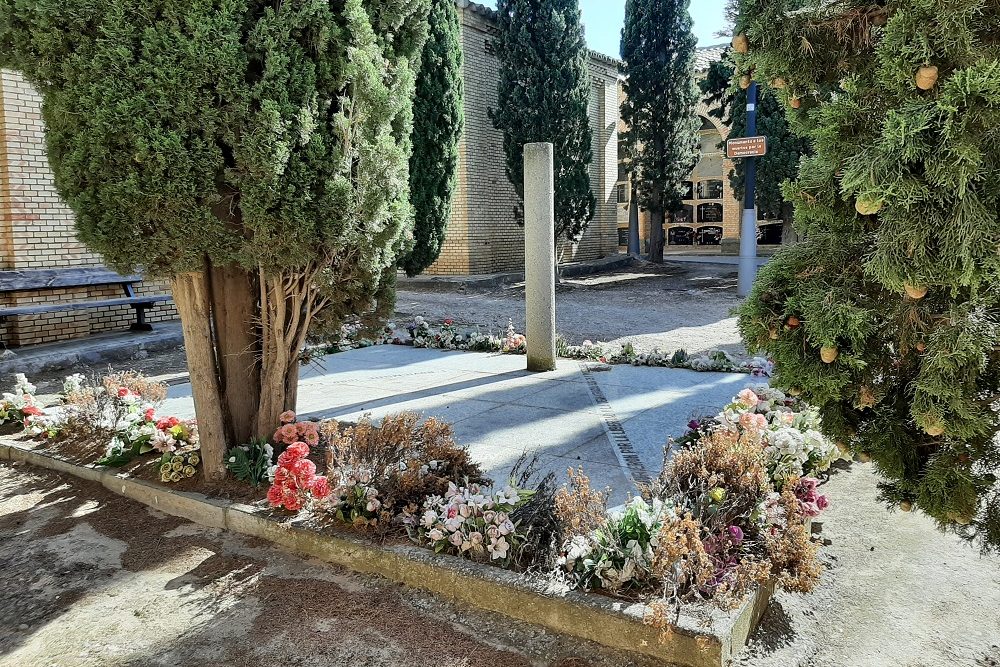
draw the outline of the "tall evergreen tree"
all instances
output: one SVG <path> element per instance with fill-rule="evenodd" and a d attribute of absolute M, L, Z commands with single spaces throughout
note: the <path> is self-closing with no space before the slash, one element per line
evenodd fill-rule
<path fill-rule="evenodd" d="M 500 63 L 497 107 L 489 111 L 495 127 L 503 132 L 507 176 L 520 198 L 514 217 L 523 225 L 523 147 L 526 143 L 551 142 L 554 146 L 555 210 L 555 239 L 578 240 L 593 218 L 596 202 L 591 187 L 589 169 L 592 159 L 592 133 L 588 117 L 588 103 L 591 87 L 588 65 L 589 55 L 585 40 L 578 0 L 497 0 L 499 31 L 493 46 Z"/>
<path fill-rule="evenodd" d="M 871 457 L 882 478 L 882 499 L 903 510 L 920 509 L 946 527 L 988 549 L 1000 550 L 1000 443 L 1000 253 L 1000 41 L 1000 4 L 990 0 L 896 0 L 881 3 L 853 0 L 801 8 L 802 0 L 743 0 L 736 28 L 748 53 L 736 57 L 736 67 L 765 81 L 784 79 L 783 98 L 794 128 L 812 140 L 815 154 L 803 160 L 798 181 L 785 190 L 796 207 L 796 224 L 807 232 L 804 242 L 781 250 L 763 270 L 738 322 L 749 347 L 771 353 L 777 362 L 777 385 L 797 389 L 822 410 L 825 429 L 845 446 Z"/>
<path fill-rule="evenodd" d="M 768 137 L 768 152 L 764 157 L 757 159 L 755 201 L 760 219 L 784 220 L 784 243 L 796 238 L 793 227 L 794 207 L 785 197 L 781 189 L 785 181 L 797 179 L 801 157 L 808 151 L 808 139 L 793 132 L 786 117 L 785 108 L 775 91 L 765 85 L 758 90 L 757 110 L 757 134 Z M 713 108 L 708 112 L 728 125 L 731 137 L 746 137 L 746 90 L 734 85 L 734 68 L 730 60 L 732 54 L 728 50 L 722 59 L 711 63 L 705 78 L 698 82 L 707 104 Z M 745 160 L 736 160 L 728 176 L 736 198 L 742 201 L 745 190 Z"/>
<path fill-rule="evenodd" d="M 335 325 L 347 314 L 361 312 L 391 292 L 396 260 L 413 217 L 407 188 L 415 62 L 426 34 L 428 1 L 314 0 L 278 3 L 241 0 L 0 0 L 0 65 L 22 71 L 42 94 L 49 161 L 60 193 L 75 212 L 80 238 L 117 270 L 169 277 L 181 319 L 207 477 L 222 477 L 225 446 L 272 433 L 282 411 L 295 408 L 300 354 L 311 324 Z"/>
<path fill-rule="evenodd" d="M 650 212 L 650 261 L 663 262 L 665 217 L 682 210 L 682 187 L 697 162 L 700 142 L 700 121 L 695 111 L 700 97 L 695 81 L 695 54 L 697 41 L 692 32 L 692 21 L 689 10 L 690 0 L 627 0 L 621 46 L 625 77 L 622 119 L 627 128 L 622 137 L 640 205 Z"/>
<path fill-rule="evenodd" d="M 417 275 L 429 267 L 440 255 L 451 211 L 451 203 L 456 183 L 459 143 L 464 123 L 461 32 L 456 3 L 452 0 L 431 0 L 429 35 L 423 49 L 414 102 L 413 151 L 410 161 L 410 195 L 414 210 L 413 245 L 399 263 L 409 276 Z"/>

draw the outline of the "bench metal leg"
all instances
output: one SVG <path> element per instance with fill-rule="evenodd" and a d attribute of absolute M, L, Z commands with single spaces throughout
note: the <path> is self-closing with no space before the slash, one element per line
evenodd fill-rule
<path fill-rule="evenodd" d="M 147 332 L 153 329 L 152 325 L 146 322 L 145 314 L 146 306 L 133 306 L 136 316 L 136 321 L 130 326 L 130 330 Z"/>

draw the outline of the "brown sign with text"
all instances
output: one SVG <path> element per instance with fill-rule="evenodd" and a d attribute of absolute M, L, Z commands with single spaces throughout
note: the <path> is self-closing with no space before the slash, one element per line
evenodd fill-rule
<path fill-rule="evenodd" d="M 727 157 L 732 159 L 737 158 L 764 157 L 767 153 L 767 140 L 765 136 L 755 136 L 753 137 L 736 138 L 727 140 L 726 145 Z"/>

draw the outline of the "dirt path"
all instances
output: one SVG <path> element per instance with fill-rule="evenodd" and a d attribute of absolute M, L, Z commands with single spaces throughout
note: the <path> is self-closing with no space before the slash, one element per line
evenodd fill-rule
<path fill-rule="evenodd" d="M 824 513 L 822 535 L 832 542 L 820 550 L 825 571 L 819 589 L 808 595 L 777 594 L 750 648 L 736 661 L 738 667 L 1000 667 L 1000 557 L 981 558 L 977 551 L 953 535 L 941 534 L 924 514 L 891 513 L 876 500 L 876 479 L 871 465 L 854 464 L 849 472 L 837 472 L 822 489 L 831 498 L 831 507 Z"/>
<path fill-rule="evenodd" d="M 285 665 L 383 667 L 620 667 L 639 664 L 586 643 L 553 636 L 537 628 L 440 602 L 430 596 L 314 561 L 303 560 L 262 541 L 227 534 L 164 515 L 110 493 L 100 486 L 28 467 L 4 463 L 0 465 L 0 667 L 146 667 L 262 666 Z"/>
<path fill-rule="evenodd" d="M 692 353 L 718 348 L 740 354 L 743 350 L 731 310 L 741 302 L 735 293 L 736 274 L 734 266 L 677 263 L 661 265 L 643 264 L 586 277 L 566 279 L 557 289 L 557 331 L 571 343 L 578 344 L 585 340 L 621 343 L 629 341 L 641 352 L 657 348 L 672 351 L 682 347 Z M 522 284 L 504 287 L 459 289 L 454 287 L 410 289 L 404 287 L 397 292 L 397 318 L 410 318 L 419 314 L 434 323 L 450 317 L 462 324 L 481 325 L 492 331 L 503 331 L 510 317 L 521 332 L 524 325 L 524 290 Z"/>
<path fill-rule="evenodd" d="M 683 348 L 692 353 L 720 349 L 736 354 L 744 352 L 731 311 L 741 302 L 735 295 L 736 274 L 733 266 L 671 263 L 656 265 L 643 263 L 636 266 L 585 277 L 566 279 L 557 290 L 557 331 L 572 344 L 579 344 L 586 340 L 620 344 L 630 341 L 640 353 L 657 348 L 670 351 Z M 505 287 L 466 289 L 443 287 L 398 290 L 395 320 L 400 327 L 419 314 L 436 324 L 450 317 L 463 326 L 481 326 L 484 332 L 502 332 L 511 318 L 519 331 L 524 331 L 524 286 L 513 285 Z M 115 364 L 116 368 L 130 368 L 168 381 L 186 376 L 186 360 L 182 348 Z M 30 378 L 42 393 L 58 393 L 65 376 L 77 372 L 106 372 L 107 364 L 81 364 L 69 369 L 34 375 Z"/>

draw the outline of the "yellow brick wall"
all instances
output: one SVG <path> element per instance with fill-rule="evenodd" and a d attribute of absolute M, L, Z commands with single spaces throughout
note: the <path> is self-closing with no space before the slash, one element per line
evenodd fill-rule
<path fill-rule="evenodd" d="M 101 258 L 88 250 L 76 237 L 73 214 L 57 194 L 46 156 L 40 95 L 17 73 L 0 69 L 0 269 L 5 270 L 102 266 Z M 25 345 L 84 336 L 97 332 L 127 328 L 134 319 L 133 309 L 127 306 L 11 318 L 0 327 L 0 343 L 7 345 Z M 4 296 L 2 304 L 20 306 L 122 297 L 121 287 L 113 286 L 22 292 Z M 171 304 L 157 306 L 147 311 L 149 322 L 176 319 L 176 312 Z M 159 294 L 169 289 L 164 282 L 148 281 L 136 286 L 137 294 Z"/>
<path fill-rule="evenodd" d="M 489 46 L 496 32 L 492 11 L 480 5 L 458 0 L 464 61 L 463 78 L 465 89 L 465 129 L 460 144 L 459 175 L 452 213 L 441 256 L 425 273 L 441 275 L 482 274 L 521 270 L 524 265 L 524 231 L 515 221 L 516 193 L 506 177 L 502 134 L 493 127 L 487 111 L 496 106 L 499 63 Z M 618 70 L 613 60 L 594 55 L 589 66 L 592 83 L 589 107 L 594 157 L 591 167 L 591 181 L 597 204 L 595 217 L 579 243 L 562 243 L 558 249 L 564 261 L 581 261 L 617 254 L 615 187 L 617 175 Z"/>

